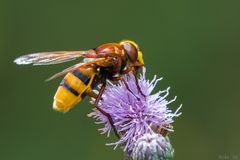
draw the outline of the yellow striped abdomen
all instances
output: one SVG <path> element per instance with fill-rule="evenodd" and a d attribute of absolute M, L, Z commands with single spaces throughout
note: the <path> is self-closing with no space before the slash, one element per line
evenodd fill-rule
<path fill-rule="evenodd" d="M 90 91 L 97 85 L 97 81 L 95 79 L 95 75 L 96 73 L 92 67 L 82 67 L 70 73 L 69 73 L 65 76 L 57 90 L 57 91 L 54 97 L 53 108 L 58 111 L 62 112 L 66 112 L 70 109 L 72 108 L 85 97 L 88 93 Z"/>

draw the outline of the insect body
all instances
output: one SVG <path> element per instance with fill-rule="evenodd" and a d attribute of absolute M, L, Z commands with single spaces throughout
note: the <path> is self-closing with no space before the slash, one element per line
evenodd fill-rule
<path fill-rule="evenodd" d="M 122 75 L 130 72 L 131 71 L 135 72 L 144 65 L 142 54 L 138 46 L 135 42 L 128 40 L 124 40 L 119 43 L 112 43 L 104 44 L 93 49 L 85 51 L 67 51 L 47 52 L 30 54 L 19 57 L 14 62 L 18 64 L 48 65 L 61 63 L 73 60 L 80 57 L 84 57 L 83 62 L 79 63 L 60 72 L 52 76 L 47 80 L 51 80 L 60 76 L 66 75 L 62 81 L 54 97 L 53 108 L 58 111 L 62 112 L 66 112 L 73 107 L 79 102 L 87 95 L 91 96 L 96 98 L 95 104 L 97 104 L 101 97 L 104 91 L 106 84 L 106 80 L 117 81 L 122 79 Z M 102 85 L 97 96 L 93 94 L 92 89 L 99 84 L 103 84 Z"/>
<path fill-rule="evenodd" d="M 95 67 L 89 66 L 83 66 L 67 74 L 63 80 L 62 81 L 54 97 L 53 108 L 58 111 L 62 112 L 66 112 L 75 105 L 83 99 L 84 97 L 92 92 L 92 89 L 95 88 L 98 83 L 96 74 L 97 74 Z"/>

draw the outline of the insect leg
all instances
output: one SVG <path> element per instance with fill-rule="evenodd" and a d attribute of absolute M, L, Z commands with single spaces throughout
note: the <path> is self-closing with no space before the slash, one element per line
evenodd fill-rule
<path fill-rule="evenodd" d="M 95 101 L 95 105 L 98 105 L 99 102 L 102 97 L 102 95 L 104 91 L 106 86 L 106 82 L 103 82 L 103 83 L 100 89 L 96 99 Z"/>
<path fill-rule="evenodd" d="M 146 96 L 142 91 L 139 84 L 137 77 L 137 71 L 132 72 L 134 73 L 135 80 L 137 88 L 140 93 L 143 97 L 147 97 Z"/>
<path fill-rule="evenodd" d="M 129 68 L 125 68 L 127 69 L 123 70 L 122 74 L 126 74 L 132 71 L 135 77 L 135 82 L 138 90 L 143 97 L 146 97 L 146 95 L 144 95 L 139 85 L 139 83 L 137 77 L 137 69 L 133 67 Z"/>
<path fill-rule="evenodd" d="M 131 91 L 125 79 L 120 75 L 116 75 L 114 78 L 113 76 L 111 80 L 114 81 L 119 81 L 119 80 L 123 81 L 124 84 L 129 92 L 138 100 L 140 100 L 140 98 L 135 95 L 132 91 L 132 89 Z"/>
<path fill-rule="evenodd" d="M 101 113 L 107 117 L 112 127 L 115 134 L 119 139 L 120 137 L 117 131 L 115 125 L 114 127 L 114 123 L 111 116 L 109 115 L 111 114 L 109 114 L 99 107 L 98 108 L 98 104 L 101 98 L 106 86 L 106 82 L 104 82 L 100 90 L 99 89 L 99 94 L 97 96 L 95 101 L 96 109 L 98 109 Z"/>
<path fill-rule="evenodd" d="M 111 116 L 106 112 L 97 106 L 96 105 L 96 109 L 100 111 L 101 113 L 107 117 L 112 127 L 115 134 L 119 139 L 120 137 L 120 136 L 117 131 L 115 125 L 114 127 L 114 123 Z"/>
<path fill-rule="evenodd" d="M 141 99 L 135 95 L 132 91 L 132 89 L 131 91 L 127 83 L 123 77 L 122 80 L 123 81 L 125 86 L 126 86 L 127 90 L 131 92 L 132 94 L 133 96 L 134 94 L 135 99 L 136 97 L 138 101 L 139 100 Z"/>
<path fill-rule="evenodd" d="M 89 97 L 92 97 L 96 99 L 97 97 L 97 96 L 92 90 L 87 93 Z"/>

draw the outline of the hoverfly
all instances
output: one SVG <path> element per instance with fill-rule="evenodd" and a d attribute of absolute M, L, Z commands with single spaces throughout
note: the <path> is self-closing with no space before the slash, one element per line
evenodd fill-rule
<path fill-rule="evenodd" d="M 49 52 L 35 53 L 22 56 L 14 60 L 15 63 L 21 65 L 29 64 L 38 65 L 49 65 L 61 63 L 71 61 L 76 59 L 80 57 L 84 58 L 82 62 L 68 68 L 52 76 L 47 80 L 51 80 L 60 76 L 66 75 L 58 88 L 54 97 L 53 108 L 58 111 L 62 112 L 66 112 L 73 107 L 79 102 L 87 95 L 91 97 L 95 97 L 95 104 L 97 105 L 104 91 L 106 84 L 106 80 L 115 81 L 122 80 L 122 75 L 129 73 L 131 71 L 136 72 L 140 67 L 144 66 L 143 56 L 141 51 L 139 47 L 135 42 L 128 40 L 124 40 L 118 43 L 109 43 L 101 45 L 93 49 L 88 50 L 84 51 L 63 51 Z M 98 84 L 102 84 L 100 89 L 98 95 L 94 95 L 93 90 Z M 139 87 L 140 92 L 142 93 L 140 89 Z"/>

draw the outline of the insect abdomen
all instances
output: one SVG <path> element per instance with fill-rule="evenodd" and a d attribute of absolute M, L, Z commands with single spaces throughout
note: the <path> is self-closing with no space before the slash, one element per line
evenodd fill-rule
<path fill-rule="evenodd" d="M 54 99 L 53 108 L 58 111 L 62 112 L 66 112 L 73 107 L 85 97 L 88 93 L 90 91 L 97 85 L 95 79 L 95 73 L 93 69 L 91 68 L 80 68 L 68 74 L 67 74 L 62 81 L 54 97 Z"/>

